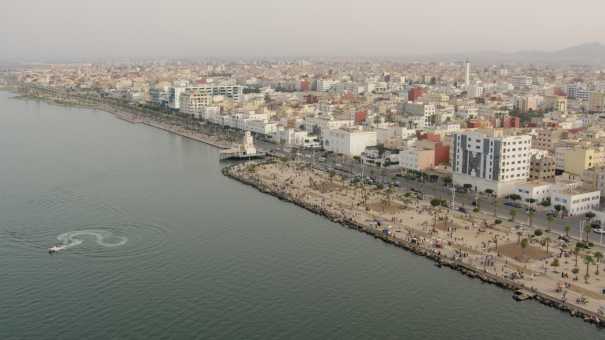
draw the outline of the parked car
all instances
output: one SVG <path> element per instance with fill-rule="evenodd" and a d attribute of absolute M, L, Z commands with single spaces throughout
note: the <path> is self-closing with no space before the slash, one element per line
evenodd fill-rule
<path fill-rule="evenodd" d="M 522 205 L 521 204 L 517 202 L 512 202 L 508 201 L 503 203 L 505 204 L 503 205 L 508 206 L 514 208 L 522 208 Z"/>
<path fill-rule="evenodd" d="M 592 232 L 599 234 L 605 234 L 605 229 L 601 228 L 595 228 L 591 230 L 594 231 Z"/>
<path fill-rule="evenodd" d="M 458 211 L 463 213 L 467 213 L 467 211 L 464 207 L 460 207 L 459 206 Z"/>

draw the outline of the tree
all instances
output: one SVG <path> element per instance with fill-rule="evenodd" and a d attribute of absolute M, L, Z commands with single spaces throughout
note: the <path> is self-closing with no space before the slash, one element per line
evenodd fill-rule
<path fill-rule="evenodd" d="M 524 234 L 520 231 L 517 231 L 516 233 L 518 238 L 517 243 L 520 244 L 521 242 L 521 236 Z"/>
<path fill-rule="evenodd" d="M 546 220 L 547 218 L 547 230 L 545 230 L 549 232 L 551 230 L 552 222 L 554 221 L 554 217 L 551 215 L 547 215 Z"/>
<path fill-rule="evenodd" d="M 516 201 L 521 200 L 521 196 L 517 194 L 511 194 L 507 196 L 509 200 Z"/>
<path fill-rule="evenodd" d="M 549 254 L 549 245 L 551 241 L 552 240 L 548 237 L 545 237 L 544 240 L 546 247 L 546 251 L 548 256 Z"/>
<path fill-rule="evenodd" d="M 486 189 L 485 192 L 487 195 L 493 197 L 493 202 L 492 200 L 494 211 L 494 217 L 497 217 L 497 194 L 496 196 L 494 190 L 490 189 Z"/>
<path fill-rule="evenodd" d="M 575 267 L 578 267 L 578 257 L 580 253 L 581 249 L 580 245 L 577 242 L 574 250 L 574 252 L 573 250 L 575 257 Z"/>
<path fill-rule="evenodd" d="M 451 177 L 444 177 L 442 180 L 445 186 L 446 186 L 450 185 L 453 181 Z"/>
<path fill-rule="evenodd" d="M 511 221 L 514 222 L 515 218 L 515 217 L 517 213 L 516 208 L 515 210 L 514 208 L 510 210 Z"/>
<path fill-rule="evenodd" d="M 603 258 L 603 253 L 602 253 L 598 251 L 593 254 L 593 255 L 596 260 L 595 266 L 596 264 L 596 270 L 595 274 L 598 275 L 599 275 L 599 264 Z"/>
<path fill-rule="evenodd" d="M 589 241 L 590 231 L 591 233 L 592 229 L 591 227 L 588 223 L 583 227 L 583 232 L 585 233 L 586 239 L 587 244 Z"/>
<path fill-rule="evenodd" d="M 586 255 L 584 258 L 584 262 L 586 265 L 586 269 L 585 280 L 587 281 L 590 275 L 589 272 L 589 266 L 594 263 L 594 260 L 592 256 L 590 255 Z"/>
<path fill-rule="evenodd" d="M 442 202 L 441 201 L 443 200 L 436 198 L 432 198 L 434 199 L 431 199 L 430 203 L 434 210 L 434 218 L 433 229 L 435 229 L 437 221 L 437 213 L 438 215 L 437 207 L 439 207 L 440 206 Z"/>
<path fill-rule="evenodd" d="M 535 214 L 535 210 L 533 208 L 529 208 L 527 212 L 528 217 L 529 221 L 529 228 L 532 228 L 533 224 L 533 217 Z"/>
<path fill-rule="evenodd" d="M 569 237 L 569 233 L 571 229 L 572 228 L 568 225 L 566 225 L 565 227 L 564 225 L 565 234 L 566 232 L 566 237 Z"/>
<path fill-rule="evenodd" d="M 561 216 L 561 211 L 562 213 L 563 206 L 559 204 L 557 204 L 553 207 L 557 213 L 558 216 Z"/>
<path fill-rule="evenodd" d="M 529 241 L 526 237 L 525 239 L 521 240 L 521 244 L 520 244 L 522 249 L 523 255 L 524 257 L 525 255 L 526 249 L 529 245 Z"/>

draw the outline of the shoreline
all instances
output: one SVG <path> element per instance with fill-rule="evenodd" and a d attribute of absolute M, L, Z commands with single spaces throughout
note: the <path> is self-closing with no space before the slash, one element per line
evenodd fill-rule
<path fill-rule="evenodd" d="M 605 328 L 605 320 L 597 313 L 557 298 L 539 290 L 528 287 L 522 283 L 507 279 L 460 260 L 446 258 L 428 247 L 386 234 L 371 226 L 367 225 L 318 205 L 310 204 L 284 190 L 275 190 L 257 180 L 238 174 L 235 170 L 243 164 L 232 164 L 222 169 L 223 175 L 240 183 L 254 188 L 262 193 L 270 195 L 280 200 L 293 204 L 310 212 L 323 217 L 346 228 L 358 231 L 416 255 L 424 257 L 434 262 L 436 266 L 440 267 L 444 266 L 473 279 L 478 279 L 486 283 L 494 285 L 512 292 L 519 291 L 527 292 L 533 294 L 530 298 L 546 306 L 555 308 L 563 312 L 567 312 L 570 316 L 582 318 L 586 322 L 593 324 L 600 328 Z"/>
<path fill-rule="evenodd" d="M 218 140 L 219 137 L 210 135 L 200 132 L 196 132 L 176 125 L 164 123 L 133 108 L 128 109 L 136 112 L 127 112 L 117 107 L 107 104 L 89 104 L 75 103 L 71 101 L 59 100 L 52 98 L 27 94 L 22 94 L 17 91 L 7 90 L 0 89 L 0 90 L 12 93 L 16 95 L 13 99 L 22 100 L 31 100 L 43 102 L 48 104 L 72 108 L 79 108 L 96 110 L 110 114 L 116 118 L 132 124 L 141 124 L 180 136 L 184 138 L 199 142 L 221 149 L 228 149 L 233 147 L 233 144 Z"/>

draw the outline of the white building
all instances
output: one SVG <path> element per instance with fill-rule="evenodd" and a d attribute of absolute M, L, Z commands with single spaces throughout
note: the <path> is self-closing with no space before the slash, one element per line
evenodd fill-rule
<path fill-rule="evenodd" d="M 551 189 L 555 184 L 551 183 L 537 181 L 533 182 L 519 183 L 516 187 L 514 193 L 519 195 L 524 203 L 528 203 L 525 201 L 528 199 L 535 199 L 537 204 L 551 197 Z"/>
<path fill-rule="evenodd" d="M 325 150 L 340 154 L 343 154 L 349 156 L 360 156 L 363 151 L 368 147 L 377 145 L 377 137 L 375 131 L 366 131 L 359 129 L 336 129 L 330 130 L 323 134 L 323 146 Z"/>
<path fill-rule="evenodd" d="M 428 127 L 432 126 L 434 121 L 434 117 L 436 113 L 436 108 L 434 104 L 429 104 L 408 102 L 403 105 L 404 116 L 408 116 L 410 115 L 418 117 L 422 117 L 424 119 L 424 123 L 423 127 Z"/>
<path fill-rule="evenodd" d="M 517 89 L 531 86 L 533 82 L 531 77 L 522 75 L 512 76 L 512 85 Z"/>
<path fill-rule="evenodd" d="M 454 133 L 452 141 L 452 155 L 451 160 L 454 183 L 459 185 L 470 184 L 480 192 L 490 188 L 500 196 L 512 193 L 517 183 L 524 182 L 529 178 L 531 139 L 531 135 L 504 136 L 504 130 L 490 130 L 491 136 L 480 132 Z"/>
<path fill-rule="evenodd" d="M 552 206 L 559 205 L 563 206 L 568 215 L 572 216 L 581 215 L 594 209 L 595 210 L 599 208 L 600 202 L 600 191 L 589 188 L 578 187 L 576 188 L 561 187 L 556 189 L 552 188 L 551 201 Z"/>
<path fill-rule="evenodd" d="M 177 96 L 179 101 L 178 109 L 183 113 L 198 114 L 201 112 L 203 107 L 212 105 L 215 97 L 225 97 L 230 98 L 235 102 L 239 102 L 241 97 L 243 94 L 243 87 L 236 85 L 223 85 L 205 84 L 207 85 L 192 87 L 188 87 L 183 90 L 179 90 L 179 96 Z"/>

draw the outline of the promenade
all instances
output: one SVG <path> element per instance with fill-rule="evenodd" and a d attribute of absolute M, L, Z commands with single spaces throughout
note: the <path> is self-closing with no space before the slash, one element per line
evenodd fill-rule
<path fill-rule="evenodd" d="M 599 313 L 599 307 L 605 304 L 605 296 L 602 292 L 605 287 L 605 277 L 600 268 L 601 263 L 586 264 L 584 260 L 589 251 L 574 253 L 569 245 L 558 239 L 556 234 L 544 233 L 538 236 L 523 229 L 518 229 L 508 221 L 496 221 L 490 213 L 475 212 L 465 213 L 455 212 L 434 201 L 419 199 L 411 193 L 402 193 L 361 184 L 351 184 L 336 175 L 310 168 L 306 163 L 291 161 L 276 161 L 272 162 L 253 162 L 237 165 L 227 169 L 227 175 L 265 191 L 322 214 L 337 222 L 350 223 L 393 243 L 413 245 L 441 263 L 457 263 L 456 267 L 472 268 L 474 272 L 511 289 L 523 288 L 543 302 L 568 311 L 573 315 L 583 315 L 586 321 L 599 322 L 604 316 Z"/>

